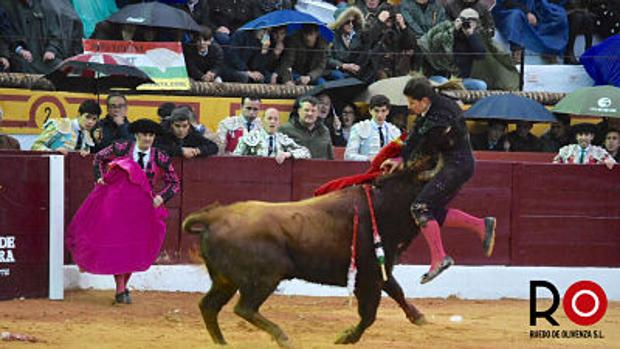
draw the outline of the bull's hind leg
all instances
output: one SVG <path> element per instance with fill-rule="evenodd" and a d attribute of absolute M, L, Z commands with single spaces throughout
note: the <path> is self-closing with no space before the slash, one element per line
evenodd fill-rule
<path fill-rule="evenodd" d="M 200 301 L 199 306 L 207 329 L 213 340 L 216 344 L 227 344 L 221 332 L 217 318 L 219 313 L 222 308 L 234 295 L 238 289 L 236 286 L 229 282 L 224 281 L 218 278 L 213 278 L 213 283 L 209 291 Z"/>
<path fill-rule="evenodd" d="M 365 330 L 374 323 L 376 316 L 378 306 L 380 302 L 381 294 L 381 282 L 379 282 L 373 278 L 367 281 L 358 274 L 357 284 L 355 294 L 358 301 L 358 312 L 361 319 L 357 326 L 352 327 L 344 331 L 336 341 L 335 344 L 347 344 L 356 343 L 361 337 Z"/>
<path fill-rule="evenodd" d="M 259 308 L 268 297 L 270 296 L 277 286 L 278 282 L 271 285 L 260 284 L 258 285 L 250 285 L 240 288 L 240 299 L 234 309 L 235 313 L 247 321 L 270 334 L 276 341 L 281 348 L 292 348 L 292 345 L 285 333 L 274 323 L 267 319 L 258 312 Z"/>
<path fill-rule="evenodd" d="M 390 297 L 395 300 L 404 312 L 409 321 L 416 325 L 420 326 L 428 323 L 427 322 L 424 316 L 413 304 L 409 303 L 406 299 L 403 291 L 401 287 L 393 275 L 390 275 L 387 282 L 384 284 L 383 289 L 388 295 Z"/>

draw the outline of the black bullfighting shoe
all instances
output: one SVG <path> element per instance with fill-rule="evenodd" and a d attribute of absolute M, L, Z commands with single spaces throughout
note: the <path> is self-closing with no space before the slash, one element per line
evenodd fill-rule
<path fill-rule="evenodd" d="M 485 256 L 490 257 L 493 252 L 496 234 L 496 217 L 487 217 L 484 219 L 485 225 L 485 236 L 483 242 L 483 249 Z"/>
<path fill-rule="evenodd" d="M 125 289 L 124 293 L 124 303 L 127 304 L 132 304 L 132 299 L 130 295 L 130 293 L 128 289 Z"/>
<path fill-rule="evenodd" d="M 125 293 L 123 292 L 115 295 L 115 300 L 114 304 L 125 304 Z"/>
<path fill-rule="evenodd" d="M 449 256 L 445 256 L 442 261 L 438 264 L 436 268 L 431 270 L 423 275 L 421 278 L 420 283 L 423 284 L 427 283 L 431 281 L 444 271 L 454 264 L 454 260 Z"/>

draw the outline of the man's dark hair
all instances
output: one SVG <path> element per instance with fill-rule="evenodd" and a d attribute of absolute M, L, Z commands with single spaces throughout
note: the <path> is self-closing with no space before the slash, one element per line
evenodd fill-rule
<path fill-rule="evenodd" d="M 171 115 L 172 111 L 176 108 L 175 104 L 171 102 L 166 102 L 161 104 L 158 108 L 157 113 L 160 118 L 161 122 L 162 121 Z"/>
<path fill-rule="evenodd" d="M 378 94 L 380 95 L 374 95 L 371 99 L 369 103 L 369 109 L 371 109 L 371 110 L 376 107 L 380 107 L 387 106 L 389 110 L 390 106 L 390 102 L 389 98 L 384 95 Z"/>
<path fill-rule="evenodd" d="M 310 103 L 310 104 L 315 106 L 319 104 L 320 102 L 316 97 L 312 96 L 304 96 L 299 99 L 299 106 L 301 106 L 306 102 Z"/>
<path fill-rule="evenodd" d="M 79 107 L 78 112 L 81 116 L 85 113 L 96 115 L 97 115 L 98 118 L 100 116 L 102 112 L 101 108 L 97 102 L 94 100 L 90 99 L 82 102 Z"/>
<path fill-rule="evenodd" d="M 206 41 L 210 40 L 213 36 L 212 31 L 209 27 L 205 26 L 201 26 L 202 30 L 201 31 L 196 33 L 193 37 L 194 42 L 199 41 L 197 40 L 202 39 Z"/>
<path fill-rule="evenodd" d="M 430 98 L 434 97 L 436 93 L 430 82 L 429 82 L 427 78 L 411 78 L 406 85 L 403 92 L 405 95 L 415 100 L 420 100 L 425 97 Z"/>
<path fill-rule="evenodd" d="M 259 101 L 260 103 L 261 99 L 259 97 L 249 96 L 243 96 L 245 97 L 241 97 L 241 105 L 243 105 L 246 99 L 249 99 L 251 101 Z"/>
<path fill-rule="evenodd" d="M 302 29 L 303 34 L 309 34 L 319 32 L 319 27 L 315 24 L 303 24 Z"/>
<path fill-rule="evenodd" d="M 106 99 L 106 104 L 109 105 L 110 100 L 115 97 L 119 97 L 123 99 L 126 103 L 127 101 L 127 99 L 125 95 L 119 92 L 110 92 L 110 93 Z"/>

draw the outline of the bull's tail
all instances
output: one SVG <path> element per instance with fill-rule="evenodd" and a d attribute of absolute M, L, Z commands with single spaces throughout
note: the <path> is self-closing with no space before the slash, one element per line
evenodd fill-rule
<path fill-rule="evenodd" d="M 205 216 L 210 211 L 220 206 L 220 204 L 216 202 L 198 211 L 194 212 L 185 218 L 182 224 L 182 229 L 186 232 L 192 234 L 200 234 L 204 232 L 208 229 L 208 223 Z"/>

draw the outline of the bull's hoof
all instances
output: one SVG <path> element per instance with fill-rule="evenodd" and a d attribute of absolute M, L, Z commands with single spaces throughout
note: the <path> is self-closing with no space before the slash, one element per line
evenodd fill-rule
<path fill-rule="evenodd" d="M 293 344 L 291 340 L 287 339 L 278 339 L 280 340 L 276 340 L 280 348 L 287 349 L 296 349 L 297 347 Z"/>
<path fill-rule="evenodd" d="M 413 319 L 412 320 L 411 322 L 416 325 L 419 326 L 421 326 L 429 324 L 429 322 L 428 322 L 423 314 L 421 314 L 421 315 Z"/>
<path fill-rule="evenodd" d="M 356 331 L 356 327 L 352 327 L 350 328 L 345 330 L 339 337 L 335 342 L 335 344 L 351 344 L 355 343 L 359 341 L 360 337 L 357 330 Z"/>

